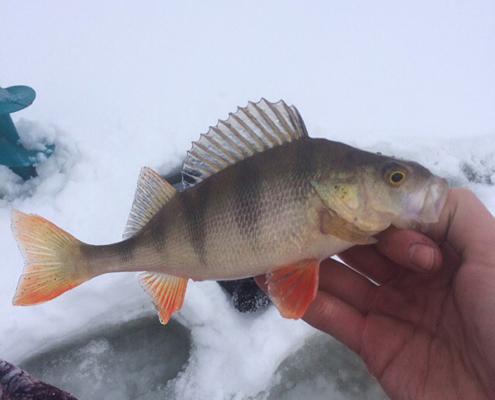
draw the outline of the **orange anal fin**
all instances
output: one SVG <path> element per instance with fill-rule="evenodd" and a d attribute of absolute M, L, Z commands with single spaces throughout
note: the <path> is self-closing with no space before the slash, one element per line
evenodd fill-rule
<path fill-rule="evenodd" d="M 319 261 L 315 259 L 303 260 L 295 264 L 283 267 L 272 272 L 267 275 L 268 294 L 280 312 L 282 316 L 286 318 L 297 319 L 301 318 L 304 314 L 309 306 L 316 296 L 318 288 L 319 274 Z"/>
<path fill-rule="evenodd" d="M 159 314 L 160 322 L 164 325 L 168 323 L 173 313 L 180 309 L 182 307 L 185 295 L 188 279 L 160 273 L 145 272 L 140 275 L 140 282 L 143 287 L 152 298 Z"/>

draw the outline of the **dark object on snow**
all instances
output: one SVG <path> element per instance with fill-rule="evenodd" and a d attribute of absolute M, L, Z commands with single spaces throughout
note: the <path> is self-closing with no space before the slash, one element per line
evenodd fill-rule
<path fill-rule="evenodd" d="M 241 312 L 253 312 L 266 307 L 271 303 L 268 297 L 257 285 L 253 278 L 230 281 L 218 281 L 219 285 L 223 287 L 231 296 L 234 307 Z M 180 168 L 176 168 L 163 177 L 178 190 L 183 190 L 182 178 Z"/>
<path fill-rule="evenodd" d="M 32 88 L 25 86 L 15 86 L 4 89 L 0 87 L 0 164 L 8 167 L 14 172 L 25 180 L 37 176 L 35 166 L 39 160 L 39 155 L 43 154 L 47 157 L 51 155 L 54 150 L 54 146 L 46 146 L 44 151 L 27 150 L 22 145 L 16 128 L 10 116 L 10 114 L 21 110 L 29 106 L 34 101 L 36 94 Z"/>
<path fill-rule="evenodd" d="M 48 384 L 42 382 L 32 377 L 26 372 L 4 361 L 0 360 L 0 400 L 78 400 L 68 393 Z"/>
<path fill-rule="evenodd" d="M 266 307 L 270 304 L 270 300 L 264 292 L 260 290 L 253 278 L 230 281 L 218 281 L 218 284 L 224 288 L 231 296 L 232 302 L 235 308 L 240 312 L 253 312 Z"/>

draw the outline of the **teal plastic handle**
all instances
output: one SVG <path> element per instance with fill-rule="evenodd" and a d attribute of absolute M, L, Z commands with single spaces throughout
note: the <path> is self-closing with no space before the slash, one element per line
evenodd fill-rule
<path fill-rule="evenodd" d="M 45 151 L 34 151 L 25 149 L 20 142 L 19 136 L 10 114 L 21 110 L 32 104 L 36 97 L 36 92 L 31 88 L 27 86 L 14 86 L 7 88 L 0 88 L 0 165 L 4 165 L 10 168 L 14 172 L 25 180 L 37 176 L 35 166 L 39 162 L 41 153 L 48 157 L 54 152 L 54 145 L 46 146 Z"/>
<path fill-rule="evenodd" d="M 27 86 L 14 86 L 7 88 L 0 88 L 0 115 L 5 114 L 10 114 L 21 110 L 27 107 L 32 104 L 36 97 L 36 92 L 31 88 Z"/>

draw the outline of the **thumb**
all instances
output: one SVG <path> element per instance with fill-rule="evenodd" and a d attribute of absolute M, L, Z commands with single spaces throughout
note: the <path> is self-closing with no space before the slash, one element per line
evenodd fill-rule
<path fill-rule="evenodd" d="M 429 226 L 424 229 L 425 233 L 438 243 L 445 241 L 449 243 L 464 260 L 469 259 L 475 259 L 481 262 L 495 264 L 495 256 L 493 250 L 495 247 L 495 219 L 491 213 L 475 195 L 470 190 L 464 189 L 452 189 L 449 193 L 446 204 L 442 212 L 438 222 Z"/>

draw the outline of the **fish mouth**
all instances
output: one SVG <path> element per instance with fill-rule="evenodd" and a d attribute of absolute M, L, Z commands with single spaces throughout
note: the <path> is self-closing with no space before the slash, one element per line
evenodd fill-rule
<path fill-rule="evenodd" d="M 411 229 L 421 228 L 422 226 L 438 222 L 439 218 L 447 199 L 449 188 L 446 180 L 436 176 L 432 176 L 423 188 L 408 198 L 407 212 L 391 223 L 398 228 L 403 229 Z"/>
<path fill-rule="evenodd" d="M 449 188 L 447 181 L 445 179 L 433 176 L 432 181 L 428 186 L 428 189 L 424 199 L 423 206 L 419 213 L 417 221 L 422 224 L 429 224 L 438 222 L 439 218 L 447 199 Z"/>

